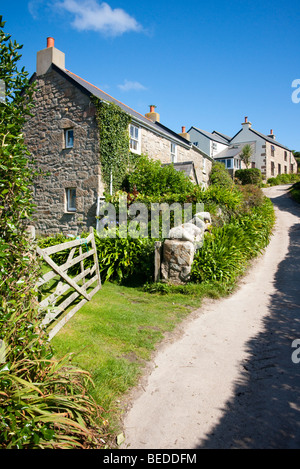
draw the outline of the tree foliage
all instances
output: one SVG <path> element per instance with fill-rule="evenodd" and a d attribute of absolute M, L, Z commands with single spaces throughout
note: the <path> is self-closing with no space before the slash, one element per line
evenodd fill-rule
<path fill-rule="evenodd" d="M 241 154 L 240 152 L 240 157 L 242 161 L 243 161 L 246 166 L 247 170 L 250 164 L 251 159 L 253 152 L 252 148 L 250 144 L 246 144 L 243 148 Z"/>

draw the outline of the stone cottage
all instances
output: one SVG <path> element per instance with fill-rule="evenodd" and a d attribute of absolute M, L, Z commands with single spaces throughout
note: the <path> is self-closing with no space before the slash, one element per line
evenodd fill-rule
<path fill-rule="evenodd" d="M 132 118 L 128 129 L 130 140 L 130 151 L 139 154 L 147 154 L 150 158 L 159 160 L 164 164 L 173 164 L 177 170 L 185 171 L 195 183 L 206 186 L 213 159 L 192 144 L 183 126 L 180 133 L 176 133 L 160 123 L 159 115 L 152 106 L 149 113 L 142 115 L 71 72 L 65 68 L 65 54 L 54 47 L 54 38 L 47 38 L 47 49 L 38 51 L 36 72 L 31 78 L 36 84 L 34 116 L 27 121 L 24 131 L 27 146 L 39 168 L 46 175 L 37 180 L 34 189 L 34 201 L 37 206 L 37 210 L 35 227 L 38 233 L 51 234 L 59 232 L 76 234 L 96 224 L 96 217 L 97 204 L 105 189 L 101 171 L 99 151 L 101 145 L 96 117 L 96 109 L 92 99 L 94 95 L 102 101 L 115 103 Z"/>

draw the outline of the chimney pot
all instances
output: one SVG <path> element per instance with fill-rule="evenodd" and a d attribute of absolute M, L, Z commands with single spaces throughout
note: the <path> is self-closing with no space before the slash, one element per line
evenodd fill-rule
<path fill-rule="evenodd" d="M 248 121 L 248 117 L 246 115 L 245 119 L 245 123 L 249 122 Z"/>
<path fill-rule="evenodd" d="M 186 127 L 184 126 L 182 126 L 182 133 L 186 133 Z"/>
<path fill-rule="evenodd" d="M 271 135 L 273 135 L 273 129 L 271 129 L 270 132 Z"/>
<path fill-rule="evenodd" d="M 54 38 L 50 37 L 48 37 L 47 40 L 47 48 L 54 47 Z"/>

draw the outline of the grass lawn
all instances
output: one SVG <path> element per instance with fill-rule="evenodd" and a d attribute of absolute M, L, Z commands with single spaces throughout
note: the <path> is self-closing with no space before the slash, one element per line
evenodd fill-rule
<path fill-rule="evenodd" d="M 170 331 L 193 310 L 199 307 L 204 293 L 209 296 L 218 297 L 221 293 L 217 287 L 192 287 L 186 290 L 189 294 L 170 292 L 166 295 L 155 293 L 148 293 L 139 288 L 120 286 L 113 283 L 106 282 L 100 291 L 95 294 L 91 301 L 85 304 L 59 332 L 51 341 L 52 346 L 56 356 L 60 357 L 70 353 L 74 354 L 71 362 L 90 372 L 95 386 L 91 393 L 97 401 L 104 409 L 103 417 L 109 421 L 110 427 L 110 432 L 117 432 L 119 405 L 120 400 L 129 389 L 135 385 L 146 361 L 150 359 L 155 347 L 162 338 L 165 332 Z"/>

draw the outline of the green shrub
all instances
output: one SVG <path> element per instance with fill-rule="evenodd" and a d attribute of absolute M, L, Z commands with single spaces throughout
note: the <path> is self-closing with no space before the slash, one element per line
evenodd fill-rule
<path fill-rule="evenodd" d="M 129 188 L 129 192 L 132 192 L 136 186 L 137 191 L 147 196 L 175 193 L 176 194 L 185 193 L 193 190 L 194 185 L 190 179 L 181 171 L 177 171 L 172 164 L 168 165 L 162 166 L 160 161 L 154 161 L 143 154 L 136 162 L 135 168 L 127 177 Z"/>
<path fill-rule="evenodd" d="M 270 239 L 275 219 L 273 206 L 270 200 L 265 198 L 263 204 L 252 209 L 250 213 L 238 216 L 231 223 L 219 228 L 213 228 L 212 232 L 205 239 L 202 248 L 196 253 L 192 267 L 191 274 L 191 281 L 196 282 L 218 281 L 229 282 L 233 282 L 246 269 L 248 261 L 264 249 L 267 245 Z"/>
<path fill-rule="evenodd" d="M 293 199 L 294 200 L 299 203 L 300 203 L 300 182 L 298 182 L 293 185 L 290 190 L 290 193 Z"/>
<path fill-rule="evenodd" d="M 244 185 L 250 184 L 255 185 L 260 185 L 262 181 L 262 176 L 261 171 L 257 168 L 250 168 L 248 169 L 241 169 L 236 171 L 235 173 L 235 177 Z"/>
<path fill-rule="evenodd" d="M 232 187 L 234 183 L 227 169 L 226 169 L 224 164 L 219 162 L 213 162 L 212 167 L 209 178 L 209 185 L 216 185 L 225 187 L 230 188 Z"/>
<path fill-rule="evenodd" d="M 267 183 L 271 186 L 294 183 L 298 182 L 300 179 L 300 175 L 298 174 L 293 173 L 291 174 L 284 174 L 278 175 L 275 177 L 268 178 Z"/>

